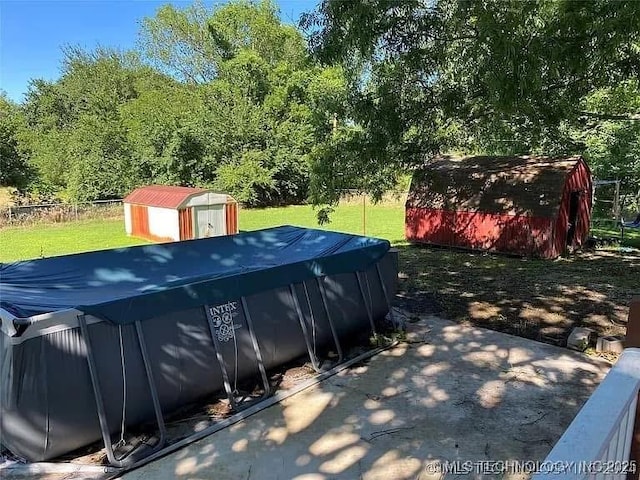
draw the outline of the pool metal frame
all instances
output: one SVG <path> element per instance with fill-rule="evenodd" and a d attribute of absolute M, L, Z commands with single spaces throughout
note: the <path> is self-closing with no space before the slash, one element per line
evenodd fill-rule
<path fill-rule="evenodd" d="M 153 447 L 143 442 L 121 457 L 116 456 L 111 438 L 98 371 L 85 315 L 77 315 L 84 344 L 87 352 L 86 356 L 98 415 L 101 434 L 109 465 L 118 469 L 128 469 L 151 457 L 161 456 L 163 451 L 175 445 L 168 445 L 167 432 L 147 349 L 143 328 L 140 321 L 135 321 L 135 332 L 145 371 L 159 433 L 159 437 Z M 338 360 L 329 365 L 328 370 L 323 370 L 315 352 L 315 340 L 309 337 L 309 333 L 294 284 L 289 284 L 289 291 L 292 298 L 311 364 L 315 372 L 322 376 L 338 367 L 345 359 L 334 322 L 331 316 L 324 284 L 325 277 L 315 277 L 320 293 L 324 312 L 326 316 L 337 352 Z M 241 297 L 241 306 L 247 325 L 257 363 L 263 390 L 262 395 L 257 399 L 242 403 L 243 408 L 236 414 L 240 414 L 248 408 L 264 404 L 259 410 L 270 405 L 263 402 L 275 394 L 269 380 L 255 333 L 255 329 L 245 297 Z M 220 344 L 216 334 L 210 305 L 203 305 L 217 360 L 222 376 L 225 393 L 232 409 L 236 410 L 241 404 L 236 397 L 230 383 L 228 371 L 221 353 Z M 372 301 L 369 282 L 365 272 L 355 271 L 360 294 L 370 323 L 372 336 L 377 336 L 372 310 Z M 382 287 L 389 314 L 393 315 L 387 290 L 378 263 L 375 270 Z M 305 298 L 312 321 L 315 325 L 315 318 L 306 283 L 302 282 Z M 360 274 L 364 274 L 369 294 L 368 302 Z M 191 435 L 184 440 L 199 438 L 199 432 Z"/>

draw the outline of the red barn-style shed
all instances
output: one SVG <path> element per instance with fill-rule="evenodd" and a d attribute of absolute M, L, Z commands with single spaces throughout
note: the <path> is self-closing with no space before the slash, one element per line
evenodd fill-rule
<path fill-rule="evenodd" d="M 582 157 L 554 157 L 518 156 L 500 157 L 476 156 L 462 158 L 440 157 L 415 172 L 406 204 L 405 226 L 407 239 L 411 242 L 485 250 L 545 258 L 555 258 L 567 249 L 581 246 L 587 240 L 590 224 L 592 193 L 592 180 L 590 170 Z"/>

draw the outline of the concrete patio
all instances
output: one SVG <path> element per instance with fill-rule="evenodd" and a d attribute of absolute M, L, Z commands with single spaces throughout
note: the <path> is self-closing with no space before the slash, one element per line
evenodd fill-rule
<path fill-rule="evenodd" d="M 437 470 L 442 461 L 542 461 L 610 367 L 608 363 L 576 352 L 492 331 L 458 325 L 432 316 L 409 325 L 408 341 L 386 351 L 362 365 L 345 371 L 203 440 L 125 475 L 127 480 L 200 479 L 287 479 L 308 480 L 341 479 L 415 479 L 444 478 Z M 495 478 L 529 478 L 527 473 L 509 473 Z M 454 478 L 494 478 L 476 472 Z"/>

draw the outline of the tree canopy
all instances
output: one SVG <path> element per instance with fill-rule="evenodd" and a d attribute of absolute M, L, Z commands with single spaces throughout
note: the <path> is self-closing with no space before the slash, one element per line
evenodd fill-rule
<path fill-rule="evenodd" d="M 621 154 L 610 155 L 611 141 L 604 141 L 605 129 L 638 154 L 629 137 L 637 136 L 638 103 L 617 101 L 615 109 L 596 99 L 621 94 L 640 73 L 640 3 L 633 1 L 591 1 L 551 0 L 490 2 L 455 0 L 373 0 L 366 2 L 323 1 L 317 11 L 305 17 L 303 23 L 310 35 L 310 45 L 317 58 L 328 64 L 343 63 L 349 73 L 349 116 L 354 122 L 343 124 L 345 171 L 338 172 L 347 179 L 351 170 L 368 173 L 362 187 L 374 189 L 391 174 L 424 162 L 430 155 L 450 151 L 504 154 L 523 153 L 585 153 L 601 175 L 616 175 L 633 166 L 621 160 Z M 316 168 L 319 183 L 333 181 L 336 166 L 332 150 L 317 157 Z M 603 154 L 620 166 L 619 172 L 602 166 Z M 320 194 L 328 202 L 336 201 L 328 185 Z"/>
<path fill-rule="evenodd" d="M 31 174 L 30 169 L 19 149 L 17 134 L 20 129 L 25 127 L 21 124 L 22 117 L 19 114 L 18 106 L 6 98 L 6 96 L 0 91 L 0 186 L 24 187 L 28 183 Z"/>
<path fill-rule="evenodd" d="M 379 198 L 408 171 L 439 153 L 521 154 L 583 154 L 598 178 L 621 178 L 626 191 L 640 191 L 640 3 L 631 0 L 578 2 L 571 0 L 546 0 L 490 2 L 475 0 L 370 0 L 366 2 L 323 0 L 317 10 L 303 16 L 301 28 L 281 23 L 276 5 L 270 1 L 236 0 L 212 7 L 199 2 L 181 8 L 167 4 L 142 22 L 136 51 L 66 49 L 58 81 L 33 80 L 23 103 L 17 105 L 0 96 L 0 183 L 73 201 L 120 197 L 140 184 L 157 183 L 205 186 L 227 191 L 249 206 L 263 206 L 307 201 L 330 206 L 336 203 L 344 189 L 359 189 Z"/>
<path fill-rule="evenodd" d="M 241 0 L 209 9 L 198 2 L 181 10 L 171 5 L 162 6 L 154 17 L 142 21 L 139 52 L 122 52 L 101 48 L 89 52 L 78 48 L 66 48 L 61 77 L 56 82 L 33 80 L 22 106 L 11 106 L 11 118 L 24 127 L 12 127 L 6 144 L 37 170 L 37 179 L 29 188 L 74 201 L 121 197 L 139 184 L 158 183 L 214 187 L 230 193 L 249 206 L 303 202 L 307 196 L 309 177 L 309 155 L 313 147 L 330 139 L 330 120 L 337 105 L 344 103 L 345 89 L 341 68 L 318 66 L 310 57 L 301 31 L 280 21 L 277 10 L 271 2 L 252 3 Z M 17 183 L 11 177 L 4 182 Z"/>

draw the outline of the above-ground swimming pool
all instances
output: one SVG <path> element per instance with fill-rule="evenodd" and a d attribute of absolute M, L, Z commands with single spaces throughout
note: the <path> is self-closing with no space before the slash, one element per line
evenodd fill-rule
<path fill-rule="evenodd" d="M 161 426 L 164 416 L 182 406 L 223 390 L 229 394 L 240 380 L 253 376 L 267 380 L 265 371 L 307 354 L 313 360 L 324 351 L 337 351 L 357 337 L 367 337 L 389 311 L 390 297 L 396 289 L 397 259 L 386 240 L 287 226 L 230 236 L 110 250 L 0 265 L 0 443 L 14 454 L 30 461 L 42 461 L 65 454 L 129 427 L 154 420 Z"/>

